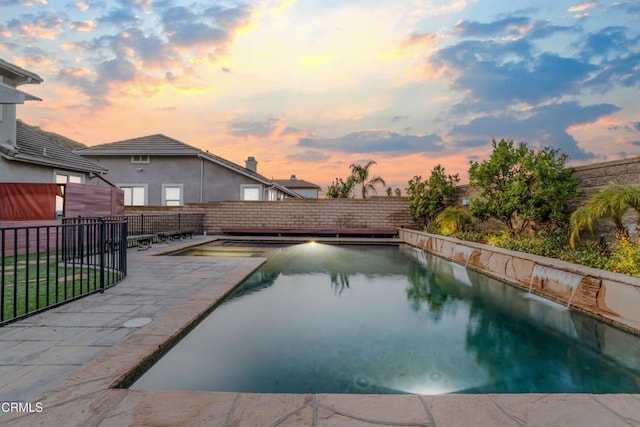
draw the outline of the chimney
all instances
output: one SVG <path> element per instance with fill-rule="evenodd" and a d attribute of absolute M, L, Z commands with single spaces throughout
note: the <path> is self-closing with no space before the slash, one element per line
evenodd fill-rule
<path fill-rule="evenodd" d="M 291 181 L 293 181 L 297 180 L 296 175 L 292 174 L 290 178 Z"/>
<path fill-rule="evenodd" d="M 257 172 L 257 166 L 258 162 L 256 161 L 255 157 L 251 156 L 249 156 L 245 162 L 246 164 L 246 169 L 250 170 L 254 172 Z"/>

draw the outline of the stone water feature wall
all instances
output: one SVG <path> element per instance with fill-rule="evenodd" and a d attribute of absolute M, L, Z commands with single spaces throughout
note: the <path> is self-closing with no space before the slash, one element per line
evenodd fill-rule
<path fill-rule="evenodd" d="M 414 230 L 402 229 L 398 231 L 400 239 L 413 246 L 463 265 L 536 294 L 552 299 L 568 307 L 576 308 L 603 319 L 633 333 L 640 334 L 640 278 L 635 278 L 624 275 L 586 267 L 567 262 L 455 239 L 443 236 L 428 234 Z"/>

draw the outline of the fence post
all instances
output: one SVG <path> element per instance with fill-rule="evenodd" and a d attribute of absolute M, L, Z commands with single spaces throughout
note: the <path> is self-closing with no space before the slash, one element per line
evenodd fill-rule
<path fill-rule="evenodd" d="M 105 283 L 105 257 L 106 235 L 106 220 L 104 217 L 100 219 L 100 236 L 99 241 L 100 247 L 99 251 L 100 257 L 100 293 L 104 293 Z"/>
<path fill-rule="evenodd" d="M 145 228 L 144 219 L 144 214 L 140 214 L 140 228 L 141 226 L 139 233 L 142 234 L 148 234 Z"/>

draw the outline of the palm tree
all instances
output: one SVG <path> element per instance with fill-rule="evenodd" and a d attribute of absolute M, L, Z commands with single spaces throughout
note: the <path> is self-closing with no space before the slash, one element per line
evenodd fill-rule
<path fill-rule="evenodd" d="M 369 191 L 373 191 L 375 194 L 376 190 L 375 188 L 377 184 L 386 185 L 385 181 L 379 176 L 375 176 L 369 179 L 369 170 L 371 166 L 378 164 L 374 161 L 370 161 L 364 166 L 357 164 L 350 164 L 351 171 L 351 175 L 353 182 L 357 185 L 361 185 L 362 190 L 362 198 L 366 199 Z"/>
<path fill-rule="evenodd" d="M 619 241 L 629 241 L 630 237 L 627 229 L 624 225 L 622 220 L 623 216 L 629 209 L 633 209 L 640 215 L 640 188 L 632 185 L 627 185 L 615 183 L 596 193 L 571 215 L 570 222 L 572 229 L 570 239 L 570 243 L 572 248 L 579 237 L 580 230 L 586 230 L 593 233 L 593 223 L 594 219 L 607 218 L 614 221 L 616 237 Z M 638 224 L 640 227 L 640 217 L 639 215 Z"/>

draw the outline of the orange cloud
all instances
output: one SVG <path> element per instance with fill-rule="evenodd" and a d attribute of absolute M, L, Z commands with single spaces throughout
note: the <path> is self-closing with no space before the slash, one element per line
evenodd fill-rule
<path fill-rule="evenodd" d="M 595 2 L 591 2 L 589 3 L 585 3 L 578 5 L 570 7 L 567 11 L 570 12 L 583 12 L 589 9 L 591 9 L 597 7 L 597 3 Z"/>

